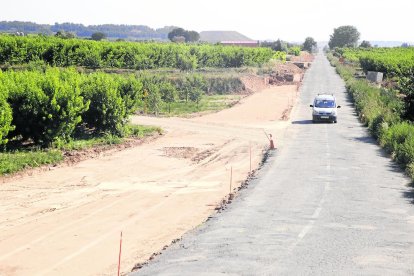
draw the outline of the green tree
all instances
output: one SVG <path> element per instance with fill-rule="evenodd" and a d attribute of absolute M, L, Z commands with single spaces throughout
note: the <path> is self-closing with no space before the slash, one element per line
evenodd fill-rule
<path fill-rule="evenodd" d="M 183 91 L 181 93 L 181 98 L 188 102 L 188 100 L 190 100 L 198 103 L 201 98 L 201 95 L 205 90 L 207 86 L 206 82 L 202 75 L 198 74 L 194 74 L 186 77 L 182 87 Z"/>
<path fill-rule="evenodd" d="M 292 46 L 294 47 L 290 47 L 288 50 L 288 54 L 293 54 L 291 55 L 299 56 L 300 54 L 301 48 L 298 46 Z"/>
<path fill-rule="evenodd" d="M 276 51 L 281 51 L 288 52 L 288 46 L 286 42 L 279 39 L 275 42 L 274 48 L 273 46 L 272 49 Z"/>
<path fill-rule="evenodd" d="M 75 33 L 71 32 L 66 32 L 62 30 L 60 31 L 59 31 L 54 35 L 57 37 L 65 39 L 71 39 L 76 38 L 76 37 Z"/>
<path fill-rule="evenodd" d="M 405 75 L 398 78 L 398 88 L 400 91 L 404 91 L 405 95 L 404 99 L 405 105 L 405 112 L 404 117 L 412 121 L 414 121 L 414 70 L 413 68 L 408 71 Z"/>
<path fill-rule="evenodd" d="M 363 40 L 359 46 L 359 47 L 364 48 L 371 48 L 372 46 L 370 42 L 365 40 Z"/>
<path fill-rule="evenodd" d="M 334 29 L 334 33 L 330 36 L 330 40 L 328 44 L 331 50 L 332 49 L 336 47 L 356 47 L 358 41 L 360 37 L 360 33 L 359 32 L 354 26 L 347 25 L 345 26 L 341 26 L 337 28 Z"/>
<path fill-rule="evenodd" d="M 30 139 L 36 143 L 46 146 L 50 143 L 57 139 L 61 139 L 68 140 L 72 135 L 77 125 L 81 123 L 81 117 L 88 108 L 89 102 L 81 95 L 80 84 L 80 75 L 74 70 L 60 70 L 55 68 L 49 69 L 44 72 L 10 72 L 8 76 L 10 83 L 8 100 L 13 111 L 13 120 L 12 124 L 17 128 L 9 134 L 12 138 L 16 138 L 20 137 L 23 141 Z"/>
<path fill-rule="evenodd" d="M 95 73 L 86 76 L 86 80 L 82 83 L 81 89 L 84 96 L 90 103 L 89 109 L 84 113 L 83 118 L 90 128 L 93 128 L 97 133 L 106 132 L 117 135 L 122 135 L 124 131 L 124 127 L 128 119 L 128 115 L 126 104 L 122 98 L 119 91 L 119 85 L 112 76 L 104 73 Z"/>
<path fill-rule="evenodd" d="M 172 41 L 173 41 L 175 37 L 181 37 L 179 36 L 185 37 L 185 33 L 186 31 L 182 28 L 176 28 L 174 29 L 170 32 L 168 34 L 168 39 Z"/>
<path fill-rule="evenodd" d="M 106 39 L 107 36 L 105 36 L 107 35 L 101 32 L 96 32 L 91 35 L 91 39 L 96 41 L 100 41 L 104 39 Z"/>
<path fill-rule="evenodd" d="M 178 94 L 177 96 L 177 91 L 175 86 L 169 82 L 162 82 L 160 85 L 160 91 L 162 100 L 168 104 L 168 111 L 170 114 L 171 110 L 171 103 L 175 102 L 177 100 Z"/>
<path fill-rule="evenodd" d="M 186 42 L 195 42 L 199 41 L 200 37 L 199 33 L 195 31 L 187 31 L 186 34 L 185 39 L 186 37 Z"/>
<path fill-rule="evenodd" d="M 149 110 L 153 112 L 156 115 L 154 116 L 158 116 L 159 112 L 160 112 L 162 100 L 161 97 L 160 90 L 158 85 L 154 83 L 150 83 L 148 86 L 148 96 L 147 100 L 148 102 L 148 106 Z"/>
<path fill-rule="evenodd" d="M 168 38 L 172 41 L 175 42 L 180 40 L 176 38 L 183 37 L 185 38 L 185 42 L 195 42 L 199 40 L 200 38 L 200 34 L 195 31 L 189 31 L 185 30 L 182 28 L 175 28 L 168 34 Z"/>
<path fill-rule="evenodd" d="M 177 60 L 177 68 L 181 70 L 182 71 L 191 71 L 197 68 L 197 57 L 194 55 L 189 55 L 178 53 L 176 58 Z"/>
<path fill-rule="evenodd" d="M 1 78 L 0 80 L 0 92 L 1 90 L 0 97 L 0 145 L 5 144 L 8 142 L 7 136 L 10 131 L 14 129 L 15 128 L 11 125 L 12 119 L 12 110 L 7 102 L 6 97 L 7 93 L 6 86 L 2 84 Z M 2 76 L 2 74 L 0 70 L 0 79 Z"/>
<path fill-rule="evenodd" d="M 203 91 L 198 87 L 193 87 L 190 91 L 189 95 L 189 99 L 192 101 L 197 103 L 197 108 L 199 105 L 199 103 L 203 95 Z"/>
<path fill-rule="evenodd" d="M 119 88 L 120 90 L 120 94 L 125 104 L 127 111 L 128 114 L 131 114 L 136 111 L 136 109 L 141 100 L 143 93 L 143 85 L 141 81 L 135 77 L 131 75 L 125 78 L 121 77 L 118 81 L 120 84 Z"/>
<path fill-rule="evenodd" d="M 317 47 L 317 42 L 311 37 L 307 37 L 305 40 L 305 41 L 302 46 L 302 49 L 309 52 L 310 53 L 314 52 L 316 47 Z"/>

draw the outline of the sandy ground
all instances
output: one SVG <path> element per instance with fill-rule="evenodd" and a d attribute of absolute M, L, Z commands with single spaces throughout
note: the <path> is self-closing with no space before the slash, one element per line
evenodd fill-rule
<path fill-rule="evenodd" d="M 202 223 L 229 192 L 232 170 L 232 188 L 238 187 L 247 177 L 250 169 L 250 150 L 252 157 L 252 169 L 256 169 L 268 144 L 264 131 L 273 134 L 277 145 L 283 141 L 284 130 L 290 122 L 281 119 L 297 95 L 297 86 L 280 86 L 269 88 L 245 98 L 237 105 L 230 109 L 200 117 L 190 119 L 168 118 L 133 117 L 133 123 L 159 125 L 167 132 L 161 138 L 143 145 L 78 163 L 72 166 L 64 166 L 30 176 L 6 180 L 0 186 L 0 275 L 115 275 L 117 270 L 120 232 L 123 232 L 121 271 L 128 273 L 136 263 L 144 261 L 187 231 Z"/>

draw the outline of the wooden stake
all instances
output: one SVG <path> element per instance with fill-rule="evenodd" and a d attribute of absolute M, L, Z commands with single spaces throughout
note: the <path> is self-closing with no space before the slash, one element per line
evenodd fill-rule
<path fill-rule="evenodd" d="M 122 245 L 122 232 L 121 230 L 120 239 L 120 243 L 119 252 L 118 267 L 118 276 L 120 276 L 120 265 L 121 261 Z"/>
<path fill-rule="evenodd" d="M 250 161 L 249 174 L 251 174 L 252 170 L 252 156 L 251 145 L 251 141 L 249 144 L 249 149 Z"/>
<path fill-rule="evenodd" d="M 231 170 L 230 181 L 230 195 L 232 192 L 232 168 L 231 166 Z"/>

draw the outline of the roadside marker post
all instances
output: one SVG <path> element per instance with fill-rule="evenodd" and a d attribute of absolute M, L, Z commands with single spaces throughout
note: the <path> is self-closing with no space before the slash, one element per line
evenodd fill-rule
<path fill-rule="evenodd" d="M 120 265 L 121 261 L 122 245 L 122 232 L 121 230 L 120 239 L 119 253 L 118 266 L 118 276 L 120 276 Z"/>
<path fill-rule="evenodd" d="M 249 171 L 249 175 L 251 175 L 252 171 L 252 156 L 251 145 L 251 141 L 249 144 L 249 150 L 250 164 Z"/>
<path fill-rule="evenodd" d="M 231 168 L 230 181 L 230 190 L 229 194 L 233 193 L 232 192 L 232 166 Z"/>
<path fill-rule="evenodd" d="M 272 138 L 272 134 L 269 134 L 270 139 L 269 137 L 270 145 L 270 150 L 274 150 L 275 148 L 274 143 Z"/>

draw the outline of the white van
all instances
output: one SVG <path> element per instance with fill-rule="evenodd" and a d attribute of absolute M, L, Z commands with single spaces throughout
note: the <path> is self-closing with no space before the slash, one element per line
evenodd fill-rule
<path fill-rule="evenodd" d="M 342 106 L 337 105 L 336 100 L 336 98 L 332 95 L 322 94 L 318 94 L 315 98 L 313 104 L 309 106 L 313 108 L 312 116 L 312 120 L 314 123 L 320 121 L 327 121 L 335 123 L 337 123 L 337 109 L 341 107 Z"/>

